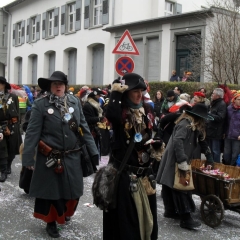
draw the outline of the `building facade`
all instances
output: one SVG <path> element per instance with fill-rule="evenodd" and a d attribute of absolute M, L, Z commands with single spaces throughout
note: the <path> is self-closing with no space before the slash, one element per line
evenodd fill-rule
<path fill-rule="evenodd" d="M 210 9 L 200 10 L 201 6 L 195 5 L 197 11 L 189 12 L 184 12 L 184 1 L 146 0 L 139 0 L 137 4 L 135 0 L 77 0 L 73 1 L 57 0 L 18 0 L 2 8 L 8 17 L 9 42 L 7 59 L 5 59 L 5 75 L 10 82 L 18 84 L 37 84 L 38 77 L 49 77 L 53 71 L 59 70 L 67 74 L 70 84 L 82 84 L 101 85 L 111 83 L 117 76 L 115 65 L 118 55 L 111 53 L 117 42 L 125 30 L 129 30 L 141 55 L 132 57 L 135 63 L 135 71 L 150 81 L 169 81 L 172 69 L 176 69 L 180 76 L 184 70 L 191 70 L 188 57 L 190 49 L 186 47 L 196 39 L 201 39 L 205 33 L 206 21 L 205 17 L 199 18 L 199 14 L 203 16 Z M 203 75 L 199 74 L 199 80 L 204 81 Z"/>

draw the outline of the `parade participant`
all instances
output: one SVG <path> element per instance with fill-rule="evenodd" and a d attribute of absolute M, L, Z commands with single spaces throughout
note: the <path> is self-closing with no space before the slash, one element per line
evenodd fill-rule
<path fill-rule="evenodd" d="M 197 145 L 198 140 L 207 160 L 207 163 L 212 165 L 213 161 L 212 154 L 205 140 L 205 120 L 212 120 L 212 117 L 208 116 L 206 106 L 202 104 L 197 104 L 192 107 L 188 106 L 187 110 L 177 119 L 176 124 L 162 158 L 156 179 L 159 184 L 162 184 L 162 194 L 165 211 L 164 213 L 164 217 L 173 218 L 180 216 L 180 227 L 192 229 L 199 227 L 201 223 L 197 221 L 193 220 L 190 213 L 195 211 L 195 205 L 191 195 L 191 191 L 182 191 L 173 189 L 175 172 L 175 163 L 178 163 L 178 169 L 185 171 L 189 170 L 189 166 L 193 152 Z"/>
<path fill-rule="evenodd" d="M 2 140 L 0 142 L 0 172 L 1 170 L 0 182 L 4 182 L 7 178 L 7 174 L 11 174 L 11 166 L 12 162 L 17 154 L 19 154 L 19 147 L 22 143 L 22 139 L 20 134 L 19 117 L 19 108 L 18 97 L 14 94 L 8 92 L 11 88 L 10 84 L 6 80 L 4 77 L 0 77 L 0 129 L 2 132 L 1 136 Z"/>
<path fill-rule="evenodd" d="M 162 91 L 160 90 L 158 90 L 155 95 L 154 98 L 153 103 L 154 101 L 154 112 L 156 116 L 156 117 L 160 118 L 161 116 L 161 108 L 164 101 L 164 96 Z"/>
<path fill-rule="evenodd" d="M 205 94 L 202 92 L 194 92 L 193 105 L 197 103 L 204 103 L 205 105 Z"/>
<path fill-rule="evenodd" d="M 101 147 L 100 149 L 101 143 L 101 134 L 98 128 L 97 122 L 106 122 L 106 120 L 103 115 L 103 110 L 100 106 L 99 102 L 99 98 L 104 94 L 102 90 L 99 88 L 92 88 L 90 93 L 87 98 L 87 100 L 83 107 L 83 113 L 88 124 L 90 131 L 92 134 L 96 145 L 99 150 L 99 156 L 101 156 Z M 98 166 L 99 164 L 99 159 L 96 159 L 95 165 Z M 93 169 L 96 173 L 97 169 L 97 168 Z"/>
<path fill-rule="evenodd" d="M 117 191 L 117 207 L 108 211 L 103 213 L 103 240 L 110 240 L 158 239 L 158 228 L 156 210 L 156 192 L 151 195 L 147 195 L 145 190 L 139 198 L 137 202 L 135 197 L 139 192 L 142 187 L 141 183 L 143 179 L 148 173 L 149 167 L 154 160 L 150 155 L 150 145 L 145 145 L 151 137 L 152 122 L 154 117 L 150 110 L 149 106 L 145 105 L 142 98 L 142 91 L 146 90 L 146 86 L 143 79 L 140 75 L 133 73 L 128 73 L 123 76 L 122 80 L 118 79 L 113 82 L 111 95 L 106 114 L 107 119 L 112 123 L 113 133 L 113 140 L 111 146 L 112 153 L 110 157 L 110 161 L 117 169 L 123 160 L 128 147 L 135 141 L 134 147 L 131 152 L 120 178 Z M 144 213 L 142 216 L 139 210 L 142 206 Z M 140 188 L 134 189 L 134 184 Z"/>
<path fill-rule="evenodd" d="M 82 112 L 80 101 L 74 96 L 67 93 L 67 86 L 68 82 L 67 77 L 63 72 L 55 71 L 50 78 L 39 78 L 38 81 L 39 86 L 42 90 L 47 91 L 47 96 L 35 100 L 31 112 L 31 116 L 27 128 L 22 157 L 22 165 L 30 169 L 34 169 L 30 187 L 29 196 L 35 197 L 34 217 L 42 220 L 47 223 L 46 232 L 52 237 L 56 238 L 60 236 L 56 223 L 63 224 L 73 215 L 77 207 L 79 200 L 83 193 L 83 181 L 80 152 L 77 129 L 81 127 L 81 132 L 89 152 L 92 157 L 98 157 L 98 152 L 91 134 Z M 34 161 L 34 154 L 36 146 L 38 146 L 36 161 Z"/>

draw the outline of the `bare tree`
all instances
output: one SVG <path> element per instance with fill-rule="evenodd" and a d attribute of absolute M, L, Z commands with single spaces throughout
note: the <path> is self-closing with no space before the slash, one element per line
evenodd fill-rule
<path fill-rule="evenodd" d="M 231 83 L 238 84 L 240 76 L 240 22 L 239 5 L 233 3 L 238 3 L 238 1 L 235 2 L 227 0 L 213 0 L 211 4 L 212 6 L 211 8 L 213 16 L 206 17 L 207 25 L 205 38 L 203 42 L 203 46 L 204 51 L 201 52 L 201 65 L 204 72 L 205 79 L 216 82 L 221 83 Z"/>

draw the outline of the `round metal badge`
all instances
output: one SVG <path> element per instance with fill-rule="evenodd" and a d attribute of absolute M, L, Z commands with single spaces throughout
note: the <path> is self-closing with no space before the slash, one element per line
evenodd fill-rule
<path fill-rule="evenodd" d="M 54 112 L 55 111 L 51 108 L 48 109 L 48 114 L 53 114 Z"/>
<path fill-rule="evenodd" d="M 69 107 L 69 112 L 70 114 L 74 112 L 74 108 L 73 107 Z"/>

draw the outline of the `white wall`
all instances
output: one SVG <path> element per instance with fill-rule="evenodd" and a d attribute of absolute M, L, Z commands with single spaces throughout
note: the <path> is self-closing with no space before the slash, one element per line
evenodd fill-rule
<path fill-rule="evenodd" d="M 112 51 L 113 46 L 109 45 L 110 33 L 103 31 L 101 27 L 90 30 L 83 28 L 83 17 L 82 15 L 81 29 L 75 33 L 66 35 L 61 35 L 61 29 L 59 28 L 59 35 L 52 39 L 46 40 L 42 38 L 42 33 L 40 29 L 40 40 L 34 43 L 24 43 L 23 45 L 16 47 L 12 47 L 12 38 L 11 41 L 11 57 L 10 55 L 11 82 L 17 83 L 17 79 L 12 79 L 11 76 L 14 76 L 14 71 L 17 71 L 14 67 L 14 59 L 19 56 L 23 57 L 22 74 L 23 83 L 32 83 L 28 73 L 29 69 L 28 62 L 28 56 L 34 54 L 38 55 L 38 66 L 37 77 L 46 77 L 47 71 L 44 71 L 44 54 L 51 50 L 56 52 L 55 70 L 63 70 L 65 67 L 65 73 L 67 74 L 66 64 L 67 60 L 64 55 L 64 50 L 72 47 L 76 48 L 78 57 L 77 62 L 77 84 L 91 83 L 91 62 L 87 60 L 91 59 L 91 53 L 88 52 L 89 46 L 93 46 L 100 43 L 105 45 L 105 62 L 109 62 L 109 54 L 106 54 Z M 29 1 L 31 0 L 19 5 L 13 9 L 11 9 L 12 17 L 12 24 L 22 20 L 26 20 L 30 17 L 36 14 L 41 14 L 54 7 L 60 7 L 59 13 L 61 14 L 61 6 L 65 4 L 65 0 L 43 0 Z M 104 73 L 104 78 L 108 82 L 109 71 L 105 70 Z M 59 16 L 59 26 L 61 26 L 60 23 L 61 18 Z M 109 19 L 111 22 L 111 17 Z M 107 63 L 105 67 L 106 70 Z"/>
<path fill-rule="evenodd" d="M 208 7 L 209 7 L 209 6 L 208 2 L 212 0 L 178 0 L 177 2 L 180 4 L 182 4 L 182 12 L 184 13 L 194 11 L 201 10 L 201 6 Z"/>

